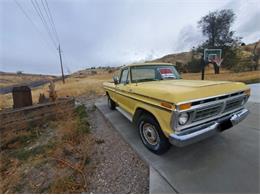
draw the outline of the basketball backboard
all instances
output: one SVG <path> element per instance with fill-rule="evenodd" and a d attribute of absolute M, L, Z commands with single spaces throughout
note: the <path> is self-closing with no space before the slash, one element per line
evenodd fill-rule
<path fill-rule="evenodd" d="M 224 60 L 221 58 L 222 54 L 222 49 L 204 49 L 204 61 L 206 62 L 210 62 L 208 63 L 212 62 L 216 63 L 219 67 L 220 66 L 222 61 Z"/>

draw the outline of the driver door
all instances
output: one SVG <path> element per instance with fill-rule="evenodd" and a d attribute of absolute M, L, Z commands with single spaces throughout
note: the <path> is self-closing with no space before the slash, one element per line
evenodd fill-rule
<path fill-rule="evenodd" d="M 128 107 L 129 109 L 128 103 L 129 105 L 129 93 L 128 95 L 129 87 L 129 69 L 128 67 L 124 69 L 122 69 L 119 81 L 119 85 L 118 83 L 116 87 L 117 100 L 117 104 L 123 109 L 128 112 L 129 112 Z"/>

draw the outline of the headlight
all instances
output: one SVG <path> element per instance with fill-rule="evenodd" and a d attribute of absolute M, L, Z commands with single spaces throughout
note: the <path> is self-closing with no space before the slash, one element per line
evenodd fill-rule
<path fill-rule="evenodd" d="M 245 100 L 244 98 L 241 102 L 241 106 L 243 106 L 245 102 Z"/>
<path fill-rule="evenodd" d="M 189 118 L 189 114 L 185 112 L 184 112 L 180 114 L 179 117 L 178 121 L 180 125 L 184 125 L 188 122 Z"/>
<path fill-rule="evenodd" d="M 246 97 L 242 100 L 241 105 L 242 106 L 247 102 L 248 98 L 248 96 Z"/>

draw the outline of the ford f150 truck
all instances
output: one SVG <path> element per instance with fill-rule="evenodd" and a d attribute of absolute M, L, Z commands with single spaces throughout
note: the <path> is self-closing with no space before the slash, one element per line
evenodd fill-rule
<path fill-rule="evenodd" d="M 114 82 L 106 82 L 103 84 L 108 100 L 108 104 L 111 109 L 116 109 L 119 111 L 132 122 L 136 124 L 143 144 L 150 150 L 157 154 L 161 154 L 168 150 L 170 143 L 177 146 L 184 146 L 201 140 L 230 128 L 246 118 L 249 112 L 244 106 L 250 95 L 250 88 L 242 82 L 216 81 L 188 80 L 182 80 L 173 64 L 165 63 L 146 63 L 142 64 L 134 64 L 126 66 L 121 69 L 120 77 L 114 77 Z"/>

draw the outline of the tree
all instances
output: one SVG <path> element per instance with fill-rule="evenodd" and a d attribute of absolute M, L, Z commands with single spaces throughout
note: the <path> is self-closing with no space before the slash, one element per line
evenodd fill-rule
<path fill-rule="evenodd" d="M 257 47 L 260 42 L 259 40 L 258 43 L 257 41 L 253 50 L 253 59 L 254 63 L 253 70 L 257 70 L 259 66 L 260 52 L 260 48 L 257 48 Z"/>
<path fill-rule="evenodd" d="M 230 55 L 231 53 L 232 57 L 231 61 L 233 65 L 230 68 L 231 70 L 235 72 L 239 72 L 248 71 L 252 69 L 253 62 L 252 64 L 251 56 L 252 54 L 243 50 L 242 48 L 236 48 L 231 51 L 230 50 Z"/>
<path fill-rule="evenodd" d="M 232 10 L 228 9 L 223 10 L 211 12 L 207 15 L 201 18 L 201 19 L 198 23 L 199 28 L 201 28 L 202 32 L 203 35 L 207 37 L 206 41 L 200 46 L 199 46 L 198 50 L 201 51 L 206 48 L 212 49 L 214 48 L 218 48 L 223 50 L 224 58 L 225 61 L 225 54 L 227 54 L 230 49 L 238 46 L 240 42 L 241 38 L 237 37 L 234 37 L 235 32 L 231 30 L 231 26 L 234 21 L 235 17 L 235 15 Z M 218 74 L 219 72 L 219 67 L 215 64 L 214 63 L 215 73 Z"/>
<path fill-rule="evenodd" d="M 23 73 L 23 71 L 20 71 L 20 70 L 15 73 L 18 75 L 22 75 Z"/>

